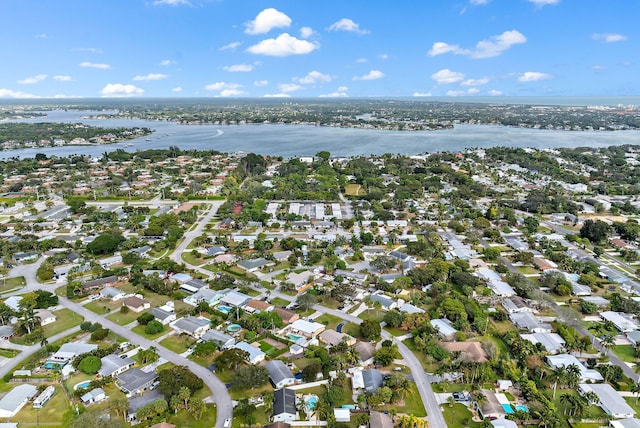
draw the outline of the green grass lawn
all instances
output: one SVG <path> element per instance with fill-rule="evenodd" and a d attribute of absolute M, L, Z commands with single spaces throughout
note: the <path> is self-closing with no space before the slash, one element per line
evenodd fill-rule
<path fill-rule="evenodd" d="M 229 390 L 231 398 L 234 400 L 238 400 L 247 397 L 254 397 L 261 396 L 265 392 L 273 391 L 273 388 L 270 383 L 268 383 L 262 387 L 251 389 L 239 389 L 233 388 Z"/>
<path fill-rule="evenodd" d="M 345 324 L 342 329 L 342 332 L 348 334 L 353 337 L 357 338 L 361 338 L 360 328 L 357 324 L 349 322 L 350 323 Z"/>
<path fill-rule="evenodd" d="M 191 251 L 186 251 L 181 254 L 181 256 L 182 260 L 189 264 L 199 266 L 206 263 L 208 260 L 202 257 L 194 257 L 191 253 Z"/>
<path fill-rule="evenodd" d="M 626 362 L 637 362 L 638 360 L 635 349 L 632 345 L 617 345 L 612 347 L 613 352 L 620 358 Z"/>
<path fill-rule="evenodd" d="M 465 405 L 457 403 L 452 406 L 445 404 L 441 406 L 444 410 L 443 416 L 448 427 L 463 427 L 480 428 L 483 426 L 482 422 L 476 422 L 472 421 L 472 413 Z"/>
<path fill-rule="evenodd" d="M 423 417 L 427 415 L 419 393 L 417 387 L 415 383 L 410 383 L 410 390 L 405 394 L 404 399 L 404 405 L 399 405 L 398 403 L 386 405 L 381 407 L 382 410 L 388 410 L 395 409 L 399 413 L 405 413 L 414 415 L 418 417 Z"/>
<path fill-rule="evenodd" d="M 525 275 L 540 275 L 540 271 L 532 267 L 528 266 L 517 266 L 516 269 L 521 273 Z"/>
<path fill-rule="evenodd" d="M 97 300 L 84 305 L 84 307 L 100 315 L 104 315 L 109 312 L 118 307 L 118 305 L 115 305 L 114 302 L 99 300 Z"/>
<path fill-rule="evenodd" d="M 21 352 L 16 350 L 10 349 L 6 349 L 0 348 L 0 356 L 7 358 L 13 358 L 19 354 Z"/>
<path fill-rule="evenodd" d="M 195 340 L 189 336 L 185 335 L 173 335 L 164 339 L 159 343 L 173 352 L 180 354 L 186 351 L 191 346 L 195 343 Z"/>
<path fill-rule="evenodd" d="M 327 329 L 331 329 L 335 330 L 336 326 L 345 321 L 340 318 L 336 316 L 328 314 L 324 314 L 314 320 L 316 322 L 321 323 L 325 325 Z"/>
<path fill-rule="evenodd" d="M 168 332 L 166 325 L 164 329 L 162 332 L 152 335 L 147 335 L 145 332 L 145 327 L 147 326 L 142 325 L 138 325 L 132 329 L 133 332 L 150 340 L 154 340 L 160 337 Z"/>
<path fill-rule="evenodd" d="M 51 337 L 70 328 L 74 327 L 80 324 L 84 321 L 83 317 L 67 308 L 65 308 L 58 311 L 55 311 L 54 314 L 57 318 L 56 322 L 47 325 L 43 327 L 43 333 L 46 338 Z"/>
<path fill-rule="evenodd" d="M 2 292 L 25 286 L 26 284 L 25 278 L 22 276 L 18 277 L 4 278 L 0 283 L 0 292 Z"/>
<path fill-rule="evenodd" d="M 368 309 L 360 314 L 358 317 L 364 320 L 373 320 L 379 322 L 383 320 L 385 313 L 382 309 Z"/>
<path fill-rule="evenodd" d="M 290 302 L 284 299 L 276 297 L 277 298 L 270 299 L 271 304 L 275 305 L 273 306 L 283 307 L 287 306 Z"/>
<path fill-rule="evenodd" d="M 106 317 L 110 320 L 120 325 L 125 325 L 129 324 L 137 319 L 144 311 L 139 313 L 130 310 L 128 313 L 117 312 Z"/>
<path fill-rule="evenodd" d="M 55 385 L 56 390 L 52 398 L 40 409 L 34 409 L 31 403 L 27 403 L 17 415 L 11 418 L 11 422 L 16 422 L 21 426 L 60 427 L 62 421 L 62 417 L 65 412 L 71 408 L 71 404 L 66 394 L 61 385 Z"/>
<path fill-rule="evenodd" d="M 216 407 L 213 405 L 208 405 L 206 411 L 199 420 L 194 419 L 190 413 L 186 411 L 182 411 L 172 415 L 166 420 L 168 422 L 177 426 L 177 427 L 194 428 L 207 428 L 215 425 L 217 415 Z"/>
<path fill-rule="evenodd" d="M 266 410 L 265 406 L 259 406 L 253 414 L 255 421 L 252 426 L 265 426 L 269 424 L 269 416 L 271 416 L 264 411 Z M 240 416 L 237 416 L 233 418 L 232 428 L 236 428 L 250 426 L 245 424 L 245 420 Z"/>

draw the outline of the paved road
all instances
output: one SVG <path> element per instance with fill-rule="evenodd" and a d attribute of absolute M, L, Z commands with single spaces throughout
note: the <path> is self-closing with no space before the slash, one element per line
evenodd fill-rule
<path fill-rule="evenodd" d="M 183 262 L 181 255 L 187 248 L 191 241 L 201 235 L 204 228 L 209 221 L 213 218 L 224 201 L 211 201 L 209 211 L 198 219 L 195 226 L 185 233 L 182 240 L 173 252 L 170 254 L 169 258 L 179 263 Z"/>
<path fill-rule="evenodd" d="M 96 320 L 101 323 L 104 327 L 123 337 L 133 344 L 146 348 L 153 346 L 157 349 L 160 356 L 165 359 L 177 365 L 187 366 L 195 375 L 202 379 L 205 384 L 212 392 L 212 401 L 216 403 L 217 407 L 217 413 L 216 428 L 222 428 L 226 418 L 231 418 L 233 409 L 232 403 L 226 387 L 213 373 L 206 368 L 190 360 L 167 349 L 155 342 L 147 339 L 135 333 L 128 329 L 92 312 L 81 305 L 73 302 L 64 297 L 60 297 L 60 304 L 83 316 L 88 320 Z"/>
<path fill-rule="evenodd" d="M 27 288 L 24 290 L 20 292 L 31 291 L 28 289 L 29 285 L 37 285 L 39 284 L 36 277 L 36 272 L 39 267 L 47 257 L 43 256 L 33 263 L 27 264 L 20 264 L 16 265 L 11 269 L 7 275 L 7 278 L 18 277 L 23 276 L 25 279 Z"/>

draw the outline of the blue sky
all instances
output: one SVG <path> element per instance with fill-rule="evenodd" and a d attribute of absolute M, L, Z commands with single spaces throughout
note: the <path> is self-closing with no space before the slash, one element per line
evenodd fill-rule
<path fill-rule="evenodd" d="M 285 0 L 268 2 L 257 0 L 1 0 L 0 53 L 0 98 L 51 97 L 266 97 L 382 97 L 505 96 L 640 96 L 639 64 L 640 34 L 637 18 L 640 14 L 640 0 L 396 0 L 392 1 L 352 0 Z"/>

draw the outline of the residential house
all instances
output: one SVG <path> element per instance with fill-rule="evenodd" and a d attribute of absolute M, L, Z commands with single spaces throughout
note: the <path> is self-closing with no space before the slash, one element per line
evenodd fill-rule
<path fill-rule="evenodd" d="M 66 343 L 60 346 L 58 351 L 53 354 L 50 358 L 51 362 L 57 363 L 63 365 L 71 361 L 76 357 L 82 354 L 88 353 L 98 348 L 98 345 L 81 343 Z"/>
<path fill-rule="evenodd" d="M 268 371 L 270 380 L 275 389 L 279 389 L 294 384 L 296 380 L 290 369 L 280 360 L 273 360 L 267 362 L 264 366 Z"/>
<path fill-rule="evenodd" d="M 362 371 L 363 382 L 365 391 L 370 393 L 374 393 L 378 388 L 382 386 L 383 382 L 383 378 L 382 374 L 379 370 L 375 369 L 367 369 Z"/>
<path fill-rule="evenodd" d="M 614 419 L 633 418 L 636 412 L 614 388 L 610 385 L 605 383 L 601 384 L 585 384 L 587 383 L 578 385 L 578 393 L 584 396 L 587 392 L 593 392 L 598 398 L 598 400 L 595 404 L 602 408 L 602 410 Z"/>
<path fill-rule="evenodd" d="M 82 284 L 82 287 L 85 292 L 88 292 L 101 289 L 104 287 L 110 286 L 118 282 L 118 278 L 114 275 L 108 277 L 100 278 L 88 281 Z"/>
<path fill-rule="evenodd" d="M 500 402 L 496 396 L 496 394 L 493 390 L 481 389 L 481 391 L 486 398 L 479 407 L 476 402 L 480 416 L 484 419 L 493 420 L 503 419 L 506 417 L 506 413 Z"/>
<path fill-rule="evenodd" d="M 556 333 L 533 333 L 531 334 L 521 334 L 520 337 L 525 340 L 529 341 L 535 345 L 539 344 L 548 352 L 552 354 L 556 354 L 565 350 L 564 346 L 566 343 L 564 339 Z"/>
<path fill-rule="evenodd" d="M 254 272 L 264 267 L 269 266 L 273 266 L 276 264 L 269 260 L 262 258 L 258 258 L 254 259 L 244 260 L 237 262 L 237 266 L 248 272 Z"/>
<path fill-rule="evenodd" d="M 286 325 L 291 324 L 296 321 L 299 320 L 299 314 L 296 313 L 283 308 L 278 307 L 274 307 L 273 312 L 277 313 L 281 318 Z"/>
<path fill-rule="evenodd" d="M 274 309 L 274 305 L 265 301 L 252 299 L 245 305 L 243 309 L 248 312 L 253 313 L 269 312 Z"/>
<path fill-rule="evenodd" d="M 131 296 L 123 299 L 123 306 L 128 308 L 135 313 L 139 313 L 150 308 L 150 302 L 139 297 L 135 296 Z"/>
<path fill-rule="evenodd" d="M 227 349 L 232 348 L 235 343 L 235 339 L 231 336 L 225 333 L 215 329 L 209 329 L 202 335 L 201 339 L 204 341 L 210 341 L 214 343 L 219 349 L 223 350 Z"/>
<path fill-rule="evenodd" d="M 29 400 L 36 396 L 37 392 L 37 388 L 33 385 L 27 384 L 21 384 L 8 391 L 0 400 L 0 418 L 10 418 L 15 416 Z"/>
<path fill-rule="evenodd" d="M 638 345 L 640 342 L 640 331 L 636 330 L 632 330 L 634 331 L 627 332 L 626 335 L 627 338 L 631 343 L 634 347 L 638 347 Z"/>
<path fill-rule="evenodd" d="M 388 297 L 383 294 L 371 294 L 370 299 L 371 303 L 375 305 L 376 303 L 380 303 L 382 310 L 390 310 L 395 309 L 398 305 L 396 301 Z"/>
<path fill-rule="evenodd" d="M 13 257 L 14 261 L 17 263 L 22 263 L 28 261 L 35 260 L 39 257 L 39 253 L 35 252 L 16 252 Z"/>
<path fill-rule="evenodd" d="M 251 300 L 251 297 L 243 293 L 234 290 L 230 290 L 221 300 L 221 303 L 231 307 L 239 307 L 241 308 L 247 303 Z"/>
<path fill-rule="evenodd" d="M 146 405 L 166 397 L 157 389 L 146 393 L 143 395 L 132 398 L 129 401 L 129 406 L 127 414 L 127 419 L 130 421 L 134 421 L 136 418 L 136 414 L 140 408 Z"/>
<path fill-rule="evenodd" d="M 398 308 L 400 311 L 409 314 L 413 314 L 424 313 L 426 312 L 422 309 L 412 304 L 408 303 L 404 303 Z"/>
<path fill-rule="evenodd" d="M 101 298 L 113 301 L 116 301 L 124 299 L 126 294 L 125 292 L 116 288 L 112 287 L 104 287 L 100 292 L 99 294 Z"/>
<path fill-rule="evenodd" d="M 161 322 L 164 325 L 168 325 L 176 320 L 176 313 L 167 311 L 161 308 L 153 308 L 148 312 L 153 315 L 157 321 Z"/>
<path fill-rule="evenodd" d="M 113 266 L 122 263 L 122 256 L 118 254 L 113 256 L 102 259 L 97 260 L 97 262 L 103 269 L 108 270 Z"/>
<path fill-rule="evenodd" d="M 40 321 L 40 325 L 43 326 L 56 322 L 57 318 L 55 314 L 54 314 L 50 311 L 46 309 L 36 309 L 35 312 L 36 316 L 39 317 Z"/>
<path fill-rule="evenodd" d="M 533 314 L 526 312 L 524 313 L 514 313 L 509 315 L 510 320 L 518 329 L 528 331 L 531 333 L 550 333 L 552 329 L 550 324 L 543 323 L 536 318 Z"/>
<path fill-rule="evenodd" d="M 0 325 L 0 340 L 8 340 L 13 336 L 14 332 L 14 327 L 11 325 Z"/>
<path fill-rule="evenodd" d="M 360 363 L 363 366 L 368 366 L 373 364 L 373 356 L 375 352 L 375 348 L 368 342 L 357 342 L 354 347 L 355 350 L 359 357 Z"/>
<path fill-rule="evenodd" d="M 202 302 L 205 302 L 211 306 L 217 305 L 224 296 L 225 292 L 213 290 L 206 288 L 201 288 L 194 294 L 190 295 L 183 299 L 184 302 L 190 305 L 195 306 Z"/>
<path fill-rule="evenodd" d="M 181 318 L 175 321 L 171 324 L 172 328 L 173 328 L 179 332 L 188 334 L 196 338 L 200 338 L 206 331 L 210 329 L 211 323 L 209 320 L 190 316 L 185 318 Z"/>
<path fill-rule="evenodd" d="M 459 352 L 461 360 L 482 363 L 488 361 L 487 355 L 481 344 L 478 342 L 440 342 L 439 345 L 450 353 Z"/>
<path fill-rule="evenodd" d="M 182 273 L 176 273 L 169 276 L 169 280 L 176 283 L 180 284 L 184 284 L 192 280 L 194 278 L 189 275 L 190 274 Z"/>
<path fill-rule="evenodd" d="M 156 372 L 145 372 L 138 368 L 134 368 L 120 374 L 116 378 L 116 383 L 121 391 L 123 391 L 128 397 L 139 394 L 149 389 L 154 382 L 159 378 Z"/>
<path fill-rule="evenodd" d="M 394 428 L 393 421 L 391 416 L 383 412 L 371 411 L 370 414 L 369 424 L 369 428 Z"/>
<path fill-rule="evenodd" d="M 202 280 L 198 279 L 192 279 L 188 281 L 180 284 L 180 289 L 186 291 L 190 293 L 196 293 L 200 290 L 209 288 L 209 284 L 206 282 Z"/>
<path fill-rule="evenodd" d="M 334 408 L 334 418 L 336 422 L 341 423 L 350 423 L 350 419 L 351 413 L 350 409 L 346 408 Z"/>
<path fill-rule="evenodd" d="M 356 339 L 349 335 L 345 333 L 338 332 L 332 329 L 328 329 L 319 334 L 318 338 L 320 341 L 328 346 L 334 346 L 338 345 L 343 342 L 349 346 L 355 345 Z"/>
<path fill-rule="evenodd" d="M 233 346 L 233 348 L 238 349 L 244 351 L 248 354 L 246 359 L 249 363 L 253 364 L 257 364 L 265 360 L 266 354 L 259 349 L 243 341 L 238 343 Z"/>
<path fill-rule="evenodd" d="M 435 329 L 440 337 L 444 340 L 452 340 L 455 338 L 455 334 L 459 331 L 453 327 L 451 322 L 447 319 L 443 318 L 444 319 L 434 319 L 430 321 L 431 326 Z"/>
<path fill-rule="evenodd" d="M 103 401 L 107 398 L 105 391 L 101 388 L 95 388 L 81 396 L 80 399 L 83 405 L 87 406 L 91 404 Z"/>
<path fill-rule="evenodd" d="M 34 399 L 33 404 L 33 409 L 39 409 L 43 407 L 53 396 L 55 392 L 55 388 L 53 385 L 49 385 Z"/>
<path fill-rule="evenodd" d="M 23 296 L 11 296 L 4 300 L 4 304 L 10 308 L 14 311 L 18 311 L 22 308 L 20 308 L 20 303 L 23 298 L 21 297 Z"/>
<path fill-rule="evenodd" d="M 288 422 L 295 421 L 297 417 L 296 398 L 295 391 L 287 388 L 282 388 L 274 391 L 273 412 L 272 420 L 275 422 L 288 421 Z"/>
<path fill-rule="evenodd" d="M 502 301 L 502 305 L 509 314 L 518 313 L 522 313 L 526 312 L 533 313 L 536 311 L 527 305 L 524 300 L 519 296 L 513 296 L 506 298 Z"/>
<path fill-rule="evenodd" d="M 148 253 L 150 252 L 151 248 L 149 245 L 144 245 L 144 246 L 130 250 L 133 252 L 137 254 L 142 258 L 146 258 L 150 256 L 149 255 Z"/>
<path fill-rule="evenodd" d="M 295 334 L 299 334 L 307 338 L 315 337 L 323 331 L 324 331 L 325 327 L 323 324 L 318 323 L 300 319 L 287 326 L 284 330 Z"/>
<path fill-rule="evenodd" d="M 312 272 L 305 270 L 305 271 L 298 273 L 293 272 L 289 274 L 287 278 L 287 282 L 291 283 L 297 291 L 303 290 L 313 280 L 314 276 Z"/>
<path fill-rule="evenodd" d="M 101 358 L 102 365 L 97 374 L 99 378 L 100 377 L 114 377 L 130 369 L 135 365 L 135 361 L 128 357 L 124 356 L 122 357 L 118 355 L 114 354 L 110 354 Z"/>
<path fill-rule="evenodd" d="M 566 368 L 570 366 L 577 366 L 580 371 L 580 381 L 583 382 L 592 381 L 590 382 L 602 381 L 603 379 L 602 375 L 596 370 L 586 368 L 575 356 L 568 354 L 561 354 L 557 355 L 551 355 L 547 356 L 547 363 L 555 370 L 561 367 Z"/>
<path fill-rule="evenodd" d="M 640 330 L 640 326 L 633 316 L 625 313 L 610 311 L 607 311 L 599 313 L 601 318 L 606 321 L 610 321 L 614 325 L 616 329 L 623 333 L 625 333 L 634 330 Z"/>
<path fill-rule="evenodd" d="M 214 257 L 223 254 L 225 254 L 227 250 L 224 246 L 212 246 L 207 248 L 206 249 L 206 255 L 209 257 Z"/>

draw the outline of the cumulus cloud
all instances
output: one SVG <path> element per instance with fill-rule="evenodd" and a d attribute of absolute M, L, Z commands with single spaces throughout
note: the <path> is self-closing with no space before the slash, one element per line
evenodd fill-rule
<path fill-rule="evenodd" d="M 245 93 L 245 92 L 241 90 L 237 89 L 225 89 L 221 91 L 220 92 L 218 96 L 221 97 L 235 97 L 246 94 Z"/>
<path fill-rule="evenodd" d="M 17 83 L 22 84 L 34 84 L 44 80 L 47 78 L 47 74 L 38 74 L 40 75 L 31 76 L 17 81 Z"/>
<path fill-rule="evenodd" d="M 223 46 L 218 49 L 222 51 L 227 50 L 234 50 L 242 44 L 241 42 L 235 41 L 237 42 L 232 42 Z"/>
<path fill-rule="evenodd" d="M 102 50 L 97 48 L 90 47 L 88 48 L 77 48 L 73 49 L 74 51 L 89 52 L 98 54 L 102 54 L 103 52 Z"/>
<path fill-rule="evenodd" d="M 625 41 L 628 39 L 627 36 L 619 34 L 613 33 L 597 33 L 592 35 L 593 40 L 601 40 L 607 43 L 611 43 Z"/>
<path fill-rule="evenodd" d="M 266 94 L 262 96 L 265 98 L 290 98 L 291 96 L 290 94 L 284 93 L 279 93 L 275 94 Z"/>
<path fill-rule="evenodd" d="M 38 96 L 18 91 L 14 91 L 10 89 L 2 88 L 0 88 L 0 98 L 39 98 Z"/>
<path fill-rule="evenodd" d="M 287 15 L 274 8 L 267 8 L 260 12 L 255 19 L 246 23 L 245 33 L 253 35 L 267 33 L 274 28 L 285 28 L 290 26 L 292 21 Z"/>
<path fill-rule="evenodd" d="M 178 93 L 183 91 L 183 88 L 180 86 L 179 86 L 172 88 L 171 92 Z"/>
<path fill-rule="evenodd" d="M 447 90 L 446 96 L 456 97 L 458 96 L 462 96 L 466 95 L 465 91 L 461 90 L 449 90 L 448 92 Z"/>
<path fill-rule="evenodd" d="M 268 80 L 258 80 L 253 82 L 254 86 L 258 87 L 267 86 L 269 84 Z"/>
<path fill-rule="evenodd" d="M 305 39 L 310 37 L 315 34 L 315 31 L 310 27 L 302 27 L 300 30 L 300 36 Z"/>
<path fill-rule="evenodd" d="M 390 57 L 389 56 L 387 53 L 383 53 L 378 56 L 381 59 L 386 60 Z"/>
<path fill-rule="evenodd" d="M 538 7 L 542 7 L 546 5 L 553 5 L 558 4 L 560 0 L 527 0 L 531 3 L 532 3 Z"/>
<path fill-rule="evenodd" d="M 161 66 L 167 66 L 176 64 L 176 61 L 171 60 L 167 59 L 163 60 L 158 64 Z"/>
<path fill-rule="evenodd" d="M 135 76 L 132 80 L 137 81 L 151 81 L 162 80 L 168 78 L 169 76 L 165 74 L 157 73 L 150 73 L 146 75 L 139 75 Z"/>
<path fill-rule="evenodd" d="M 308 73 L 305 77 L 299 78 L 294 78 L 293 80 L 301 84 L 328 83 L 332 81 L 332 76 L 328 75 L 315 70 Z"/>
<path fill-rule="evenodd" d="M 144 90 L 135 86 L 130 84 L 126 84 L 116 83 L 115 84 L 109 83 L 102 89 L 101 93 L 103 97 L 126 97 L 140 95 L 144 94 Z"/>
<path fill-rule="evenodd" d="M 470 88 L 467 90 L 467 94 L 472 95 L 478 94 L 480 92 L 479 89 L 475 88 Z"/>
<path fill-rule="evenodd" d="M 234 64 L 236 65 L 225 66 L 222 68 L 226 71 L 231 72 L 250 72 L 253 70 L 254 66 L 250 64 Z"/>
<path fill-rule="evenodd" d="M 190 5 L 190 2 L 187 0 L 155 0 L 153 3 L 154 6 L 163 5 L 175 6 L 182 5 Z"/>
<path fill-rule="evenodd" d="M 286 93 L 298 91 L 298 90 L 303 89 L 300 85 L 293 83 L 286 83 L 284 84 L 279 84 L 278 86 L 280 90 L 282 93 Z"/>
<path fill-rule="evenodd" d="M 346 91 L 339 91 L 338 89 L 338 91 L 326 94 L 321 94 L 317 97 L 324 98 L 341 98 L 348 97 L 348 93 L 347 95 Z"/>
<path fill-rule="evenodd" d="M 79 66 L 85 68 L 107 69 L 109 69 L 110 65 L 108 64 L 94 63 L 86 61 L 80 63 Z"/>
<path fill-rule="evenodd" d="M 431 78 L 440 84 L 447 84 L 456 83 L 460 82 L 464 80 L 464 73 L 452 71 L 448 69 L 443 69 L 431 75 Z"/>
<path fill-rule="evenodd" d="M 36 34 L 34 37 L 34 38 L 39 39 L 47 39 L 48 37 L 49 36 L 45 33 L 40 33 L 42 34 Z"/>
<path fill-rule="evenodd" d="M 430 97 L 432 96 L 431 92 L 414 92 L 412 96 L 415 97 Z"/>
<path fill-rule="evenodd" d="M 469 79 L 465 80 L 460 84 L 463 86 L 479 86 L 487 84 L 490 80 L 487 78 L 482 78 L 480 79 Z"/>
<path fill-rule="evenodd" d="M 368 34 L 371 32 L 369 30 L 361 29 L 360 28 L 359 24 L 348 18 L 343 18 L 338 21 L 330 25 L 327 29 L 329 31 L 342 31 L 351 32 L 363 35 Z"/>
<path fill-rule="evenodd" d="M 487 94 L 491 96 L 499 96 L 503 94 L 503 92 L 502 91 L 493 89 L 493 90 L 488 91 Z"/>
<path fill-rule="evenodd" d="M 490 58 L 498 56 L 508 49 L 513 45 L 525 43 L 527 39 L 523 34 L 516 30 L 506 31 L 499 35 L 493 36 L 486 40 L 479 41 L 473 49 L 468 49 L 462 48 L 458 45 L 452 45 L 445 42 L 435 42 L 432 46 L 428 53 L 431 56 L 435 56 L 450 53 L 467 56 L 474 59 L 479 59 Z"/>
<path fill-rule="evenodd" d="M 57 81 L 71 81 L 73 80 L 71 76 L 65 75 L 57 75 L 53 76 L 53 79 Z"/>
<path fill-rule="evenodd" d="M 356 61 L 356 63 L 366 63 L 367 61 L 367 59 L 365 58 L 358 58 Z"/>
<path fill-rule="evenodd" d="M 525 72 L 518 77 L 518 81 L 521 82 L 532 82 L 551 79 L 553 76 L 549 74 L 538 72 Z"/>
<path fill-rule="evenodd" d="M 218 91 L 217 96 L 222 97 L 231 97 L 243 95 L 246 93 L 241 89 L 243 85 L 235 83 L 220 82 L 216 82 L 205 86 L 205 90 L 210 91 Z"/>
<path fill-rule="evenodd" d="M 360 76 L 355 76 L 354 75 L 353 80 L 363 80 L 367 81 L 372 80 L 376 80 L 384 77 L 384 73 L 382 71 L 376 70 L 370 70 L 370 72 L 364 75 Z"/>
<path fill-rule="evenodd" d="M 301 55 L 310 53 L 319 47 L 318 43 L 314 43 L 304 40 L 298 39 L 292 36 L 287 33 L 283 33 L 276 38 L 267 39 L 263 40 L 257 44 L 249 47 L 246 51 L 251 53 L 279 57 L 284 57 L 292 55 Z"/>

